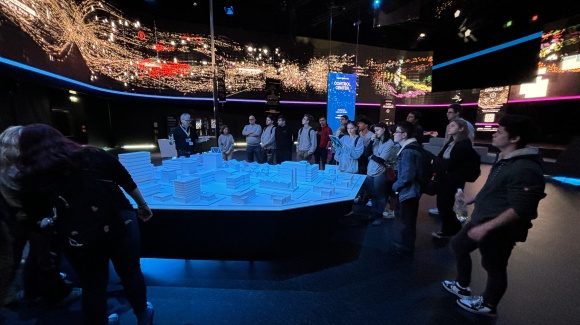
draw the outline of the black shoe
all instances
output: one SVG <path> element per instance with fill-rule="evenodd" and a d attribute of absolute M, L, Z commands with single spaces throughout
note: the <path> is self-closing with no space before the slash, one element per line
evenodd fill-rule
<path fill-rule="evenodd" d="M 439 231 L 438 232 L 434 232 L 430 234 L 435 238 L 442 239 L 449 239 L 454 236 L 453 235 L 442 233 L 444 232 Z"/>

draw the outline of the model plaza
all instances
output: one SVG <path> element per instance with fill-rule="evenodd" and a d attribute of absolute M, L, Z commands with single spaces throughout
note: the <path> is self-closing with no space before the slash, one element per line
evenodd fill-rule
<path fill-rule="evenodd" d="M 319 170 L 317 165 L 311 165 L 305 161 L 297 162 L 286 161 L 279 165 L 260 164 L 234 160 L 223 161 L 221 153 L 207 152 L 186 158 L 182 157 L 163 161 L 161 166 L 153 166 L 149 152 L 136 152 L 119 155 L 119 159 L 131 175 L 151 208 L 158 209 L 207 210 L 236 210 L 245 209 L 278 211 L 315 205 L 352 200 L 362 185 L 365 176 L 339 172 L 335 166 L 330 165 L 323 171 Z"/>

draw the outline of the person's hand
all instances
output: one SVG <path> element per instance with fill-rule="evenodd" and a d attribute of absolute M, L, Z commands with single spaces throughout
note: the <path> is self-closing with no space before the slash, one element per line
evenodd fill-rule
<path fill-rule="evenodd" d="M 467 232 L 468 237 L 477 242 L 481 241 L 486 234 L 487 234 L 487 230 L 485 226 L 483 225 L 479 225 L 477 226 L 472 228 Z"/>
<path fill-rule="evenodd" d="M 138 216 L 142 221 L 146 222 L 152 218 L 153 214 L 150 208 L 146 205 L 138 208 Z"/>

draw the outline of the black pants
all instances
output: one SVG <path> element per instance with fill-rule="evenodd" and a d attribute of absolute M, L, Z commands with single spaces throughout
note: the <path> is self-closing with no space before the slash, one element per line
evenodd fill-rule
<path fill-rule="evenodd" d="M 325 166 L 327 164 L 328 156 L 328 149 L 326 148 L 322 148 L 318 147 L 315 151 L 314 153 L 315 163 L 317 164 L 322 163 L 322 166 Z"/>
<path fill-rule="evenodd" d="M 457 276 L 456 281 L 463 287 L 469 286 L 471 282 L 472 262 L 470 253 L 476 249 L 480 251 L 482 266 L 486 271 L 488 276 L 485 290 L 482 295 L 485 302 L 493 306 L 497 306 L 507 289 L 507 264 L 513 248 L 515 245 L 515 241 L 509 238 L 509 234 L 493 231 L 487 234 L 480 242 L 476 242 L 467 236 L 467 232 L 476 225 L 469 222 L 453 239 L 451 243 L 457 262 Z"/>
<path fill-rule="evenodd" d="M 455 196 L 458 187 L 455 186 L 446 182 L 442 182 L 439 191 L 436 196 L 437 209 L 438 209 L 441 220 L 441 232 L 447 235 L 452 236 L 456 234 L 460 231 L 462 226 L 461 222 L 457 219 L 456 215 L 453 209 L 455 201 Z"/>
<path fill-rule="evenodd" d="M 285 161 L 292 161 L 292 148 L 277 148 L 276 151 L 275 156 L 276 154 L 276 163 L 279 164 L 280 164 Z"/>
<path fill-rule="evenodd" d="M 399 203 L 399 206 L 396 212 L 395 225 L 395 237 L 394 243 L 397 250 L 406 253 L 413 253 L 415 249 L 416 229 L 416 225 L 419 202 L 419 197 L 407 199 Z"/>
<path fill-rule="evenodd" d="M 140 266 L 140 246 L 139 231 L 135 210 L 123 210 L 121 215 L 126 224 L 127 231 L 124 237 L 106 242 L 101 245 L 89 248 L 69 246 L 66 250 L 66 254 L 78 277 L 83 287 L 82 305 L 84 324 L 89 325 L 100 325 L 107 324 L 107 291 L 109 271 L 109 259 L 111 260 L 115 269 L 121 280 L 127 298 L 136 316 L 146 310 L 146 288 L 144 278 Z"/>

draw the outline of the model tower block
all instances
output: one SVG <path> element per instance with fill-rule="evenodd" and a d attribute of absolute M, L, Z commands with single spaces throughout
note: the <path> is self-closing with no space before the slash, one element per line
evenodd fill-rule
<path fill-rule="evenodd" d="M 174 180 L 174 189 L 175 187 L 174 196 L 174 200 L 178 202 L 185 203 L 196 201 L 200 199 L 201 189 L 201 182 L 199 177 L 190 176 L 185 178 L 179 179 Z"/>
<path fill-rule="evenodd" d="M 203 160 L 203 165 L 204 169 L 214 169 L 221 168 L 223 164 L 223 160 L 222 155 L 223 154 L 219 153 L 206 152 L 202 154 Z"/>
<path fill-rule="evenodd" d="M 290 178 L 292 175 L 291 170 L 296 170 L 297 180 L 301 182 L 310 182 L 315 180 L 318 176 L 319 169 L 318 165 L 312 165 L 305 161 L 296 162 L 288 161 L 284 161 L 278 168 L 278 176 L 285 178 Z"/>

